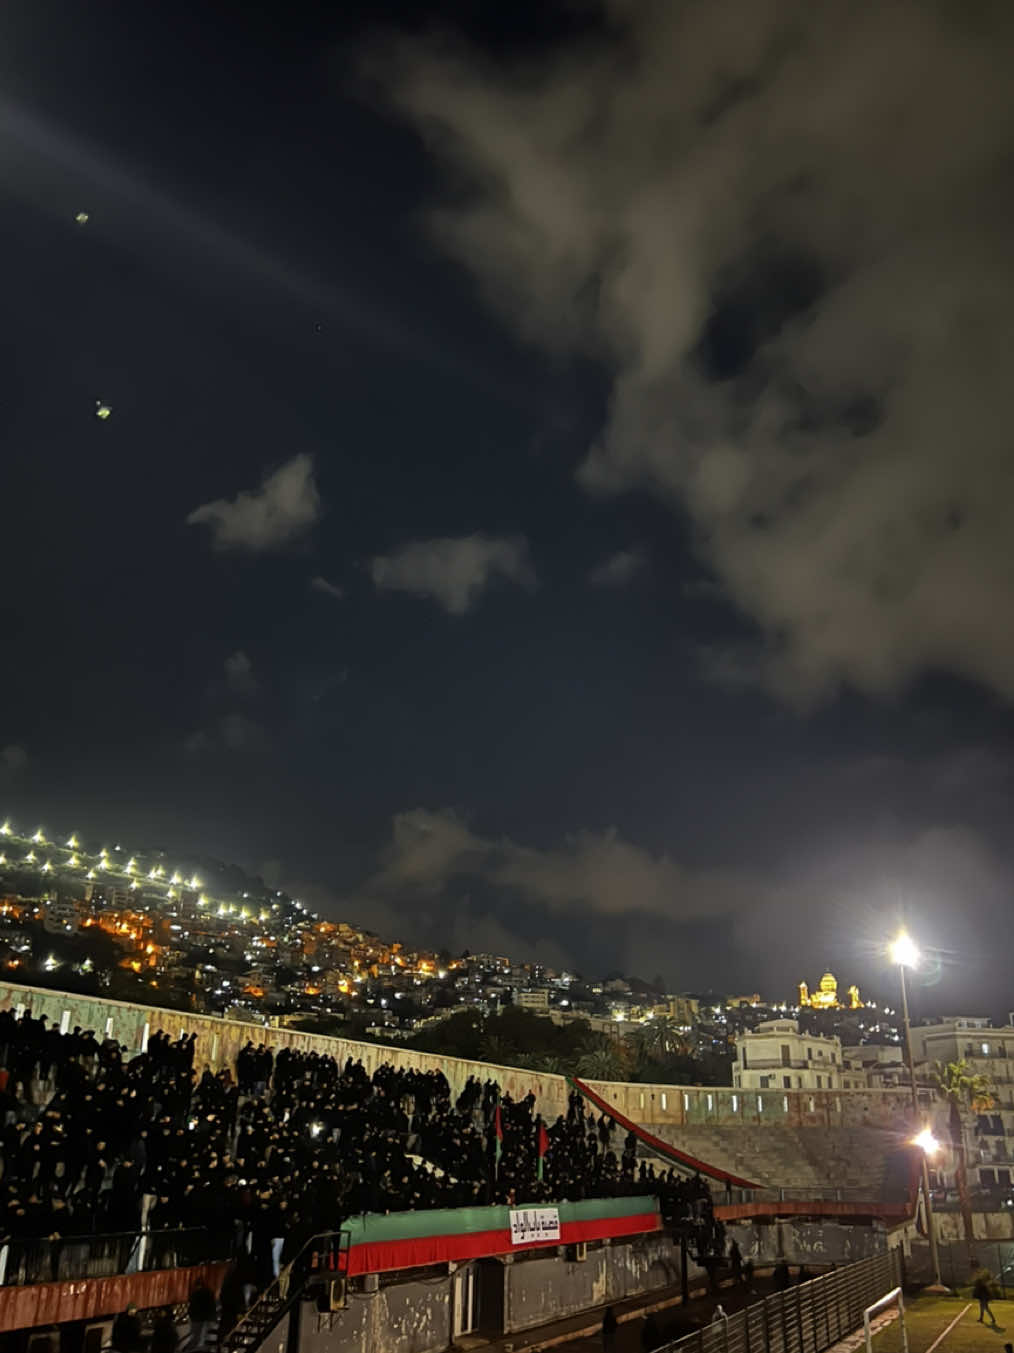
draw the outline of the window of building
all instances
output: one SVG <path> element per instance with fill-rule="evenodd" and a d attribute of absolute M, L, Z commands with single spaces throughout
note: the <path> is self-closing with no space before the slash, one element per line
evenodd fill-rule
<path fill-rule="evenodd" d="M 769 1088 L 770 1078 L 767 1076 L 762 1075 L 759 1079 L 759 1084 L 761 1089 L 765 1089 Z"/>
<path fill-rule="evenodd" d="M 788 1114 L 789 1110 L 789 1101 L 787 1096 L 783 1096 L 782 1106 L 784 1114 Z"/>
<path fill-rule="evenodd" d="M 807 1047 L 807 1060 L 813 1060 L 813 1050 L 811 1047 Z"/>
<path fill-rule="evenodd" d="M 757 1113 L 760 1115 L 763 1111 L 763 1099 L 759 1094 L 757 1097 Z"/>
<path fill-rule="evenodd" d="M 791 1076 L 783 1076 L 783 1087 L 787 1089 L 791 1089 L 792 1080 Z"/>
<path fill-rule="evenodd" d="M 815 1112 L 815 1099 L 811 1096 L 809 1099 L 809 1111 L 811 1114 Z"/>
<path fill-rule="evenodd" d="M 790 1045 L 780 1044 L 781 1063 L 783 1066 L 787 1066 L 791 1064 Z"/>
<path fill-rule="evenodd" d="M 734 1094 L 731 1097 L 731 1107 L 734 1114 L 738 1112 L 738 1095 Z"/>
<path fill-rule="evenodd" d="M 988 1057 L 990 1056 L 990 1045 L 988 1042 L 984 1042 L 980 1045 L 981 1047 L 981 1052 L 983 1056 Z"/>
<path fill-rule="evenodd" d="M 1009 1168 L 999 1168 L 996 1173 L 998 1186 L 1009 1188 L 1011 1184 L 1011 1172 Z"/>
<path fill-rule="evenodd" d="M 668 1106 L 667 1103 L 667 1092 L 662 1092 L 660 1097 L 661 1099 L 661 1107 L 663 1111 L 666 1111 Z"/>
<path fill-rule="evenodd" d="M 992 1169 L 982 1169 L 980 1172 L 980 1182 L 983 1188 L 993 1188 L 996 1184 L 996 1172 Z"/>
<path fill-rule="evenodd" d="M 819 1073 L 816 1076 L 816 1087 L 819 1089 L 823 1088 L 822 1085 L 822 1077 Z"/>
<path fill-rule="evenodd" d="M 642 1110 L 645 1106 L 645 1097 L 642 1091 L 639 1096 L 640 1105 L 639 1105 Z"/>
<path fill-rule="evenodd" d="M 714 1107 L 714 1096 L 710 1092 L 707 1096 L 707 1109 L 709 1113 L 713 1111 Z"/>
<path fill-rule="evenodd" d="M 683 1096 L 683 1102 L 684 1112 L 688 1112 L 690 1107 L 690 1095 L 685 1092 Z"/>

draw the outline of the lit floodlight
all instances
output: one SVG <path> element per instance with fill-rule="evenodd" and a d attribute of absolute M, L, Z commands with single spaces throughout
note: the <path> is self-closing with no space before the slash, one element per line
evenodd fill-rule
<path fill-rule="evenodd" d="M 0 828 L 0 835 L 7 836 L 11 835 L 11 827 L 9 821 L 5 821 Z"/>
<path fill-rule="evenodd" d="M 933 1156 L 940 1148 L 941 1144 L 929 1127 L 925 1128 L 913 1139 L 911 1144 L 920 1148 L 926 1156 Z"/>
<path fill-rule="evenodd" d="M 77 850 L 79 847 L 78 839 L 74 833 L 67 839 L 66 846 L 72 850 Z"/>
<path fill-rule="evenodd" d="M 919 963 L 919 949 L 907 932 L 902 931 L 891 943 L 889 952 L 891 961 L 899 966 L 913 968 Z"/>

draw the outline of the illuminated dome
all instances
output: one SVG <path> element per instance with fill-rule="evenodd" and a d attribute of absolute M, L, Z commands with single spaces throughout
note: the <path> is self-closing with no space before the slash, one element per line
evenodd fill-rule
<path fill-rule="evenodd" d="M 820 980 L 819 989 L 821 992 L 836 996 L 837 994 L 837 980 L 830 971 L 826 971 Z"/>

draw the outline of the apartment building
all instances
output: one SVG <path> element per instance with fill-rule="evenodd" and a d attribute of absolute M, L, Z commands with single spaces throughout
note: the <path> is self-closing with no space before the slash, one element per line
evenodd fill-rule
<path fill-rule="evenodd" d="M 970 1073 L 987 1076 L 993 1085 L 992 1104 L 981 1113 L 966 1112 L 964 1116 L 965 1145 L 970 1186 L 986 1192 L 998 1191 L 1009 1192 L 1014 1178 L 1014 1019 L 1002 1027 L 993 1026 L 987 1018 L 976 1016 L 953 1016 L 912 1028 L 912 1043 L 917 1079 L 924 1080 L 931 1078 L 935 1066 L 964 1060 Z M 942 1103 L 937 1111 L 936 1130 L 943 1139 L 947 1139 L 947 1108 Z"/>
<path fill-rule="evenodd" d="M 843 1068 L 841 1041 L 837 1038 L 801 1033 L 797 1020 L 779 1019 L 760 1023 L 752 1032 L 739 1034 L 736 1039 L 736 1059 L 733 1066 L 733 1087 L 746 1089 L 838 1090 L 844 1088 L 842 1081 Z"/>

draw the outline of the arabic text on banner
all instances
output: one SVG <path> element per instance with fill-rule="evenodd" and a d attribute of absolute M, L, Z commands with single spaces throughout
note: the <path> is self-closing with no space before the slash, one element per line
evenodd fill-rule
<path fill-rule="evenodd" d="M 510 1210 L 510 1219 L 511 1241 L 513 1245 L 531 1244 L 541 1241 L 560 1241 L 560 1227 L 559 1212 L 557 1208 L 546 1207 L 515 1210 Z"/>

